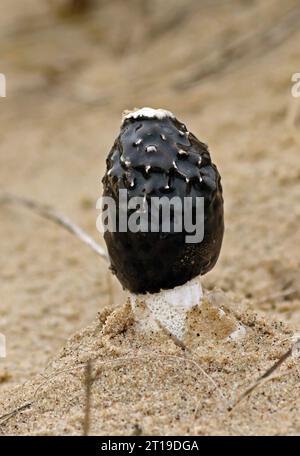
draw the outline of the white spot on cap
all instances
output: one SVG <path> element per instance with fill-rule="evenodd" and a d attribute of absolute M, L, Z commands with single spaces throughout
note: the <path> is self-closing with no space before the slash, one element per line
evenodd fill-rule
<path fill-rule="evenodd" d="M 168 117 L 171 118 L 175 118 L 175 116 L 169 111 L 162 109 L 154 109 L 149 107 L 145 107 L 143 108 L 131 111 L 125 111 L 122 116 L 122 123 L 123 123 L 128 119 L 149 118 L 155 118 L 160 120 Z"/>
<path fill-rule="evenodd" d="M 152 152 L 156 152 L 157 150 L 156 146 L 150 145 L 152 146 L 147 146 L 146 149 L 146 151 L 150 153 Z"/>
<path fill-rule="evenodd" d="M 151 167 L 152 166 L 148 165 L 145 167 L 146 173 L 148 173 L 151 168 Z"/>
<path fill-rule="evenodd" d="M 178 151 L 179 155 L 188 155 L 188 152 L 182 149 L 179 149 Z"/>
<path fill-rule="evenodd" d="M 142 140 L 140 137 L 134 144 L 135 146 L 139 146 L 137 145 L 141 144 Z"/>

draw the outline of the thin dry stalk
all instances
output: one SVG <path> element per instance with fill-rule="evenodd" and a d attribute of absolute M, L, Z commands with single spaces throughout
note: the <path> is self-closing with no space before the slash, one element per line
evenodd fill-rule
<path fill-rule="evenodd" d="M 91 375 L 92 365 L 91 361 L 89 360 L 86 365 L 85 370 L 85 385 L 86 397 L 85 412 L 83 429 L 83 433 L 84 437 L 89 435 L 90 423 L 91 399 L 92 379 Z"/>
<path fill-rule="evenodd" d="M 108 256 L 106 251 L 98 244 L 84 231 L 78 226 L 66 217 L 54 210 L 51 206 L 45 205 L 30 199 L 21 197 L 5 192 L 0 197 L 0 203 L 5 204 L 14 204 L 25 207 L 35 213 L 44 218 L 53 222 L 57 225 L 62 227 L 70 233 L 74 235 L 83 242 L 87 245 L 103 259 L 108 260 Z"/>
<path fill-rule="evenodd" d="M 187 67 L 186 71 L 188 76 L 184 79 L 176 83 L 174 88 L 180 90 L 193 87 L 206 78 L 211 78 L 218 74 L 227 72 L 229 70 L 237 68 L 243 63 L 247 62 L 247 64 L 256 58 L 265 55 L 286 41 L 290 36 L 298 31 L 300 15 L 300 9 L 298 5 L 285 13 L 287 14 L 282 14 L 272 26 L 266 24 L 260 29 L 256 29 L 240 36 L 229 44 L 220 49 L 216 56 L 215 45 L 208 47 L 205 56 L 207 57 L 201 59 L 200 65 L 195 68 L 191 68 Z"/>
<path fill-rule="evenodd" d="M 26 403 L 19 407 L 15 409 L 10 412 L 5 414 L 0 417 L 0 425 L 2 425 L 7 421 L 18 413 L 25 410 L 30 407 L 33 403 L 33 401 Z"/>
<path fill-rule="evenodd" d="M 241 401 L 250 396 L 251 393 L 257 388 L 263 384 L 267 380 L 271 378 L 272 374 L 274 374 L 280 367 L 293 353 L 294 348 L 300 343 L 300 339 L 297 339 L 293 345 L 280 357 L 278 361 L 277 361 L 258 378 L 253 385 L 252 385 L 242 393 L 236 401 L 234 405 L 228 411 L 232 411 Z"/>
<path fill-rule="evenodd" d="M 298 289 L 294 288 L 290 288 L 281 292 L 276 293 L 266 296 L 260 297 L 262 298 L 257 298 L 257 302 L 260 303 L 264 303 L 270 301 L 279 299 L 284 298 L 288 296 L 290 296 L 296 293 Z"/>

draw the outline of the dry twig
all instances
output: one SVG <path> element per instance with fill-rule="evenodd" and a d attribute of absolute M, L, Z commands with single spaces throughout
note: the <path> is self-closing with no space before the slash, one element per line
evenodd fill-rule
<path fill-rule="evenodd" d="M 264 303 L 269 301 L 276 300 L 282 298 L 286 298 L 284 297 L 290 296 L 296 293 L 298 289 L 294 288 L 290 288 L 277 293 L 275 293 L 270 295 L 264 296 L 260 298 L 257 298 L 257 302 L 260 303 Z"/>
<path fill-rule="evenodd" d="M 274 374 L 280 367 L 293 353 L 293 351 L 298 344 L 300 343 L 300 339 L 297 339 L 293 345 L 268 369 L 257 379 L 253 385 L 252 385 L 242 393 L 236 401 L 234 405 L 228 411 L 232 411 L 241 401 L 250 396 L 250 395 L 256 388 L 260 386 L 266 381 L 271 378 L 272 374 Z"/>
<path fill-rule="evenodd" d="M 5 414 L 0 417 L 0 425 L 2 425 L 7 421 L 18 413 L 23 411 L 30 407 L 33 403 L 33 401 L 26 403 L 19 407 L 15 409 L 10 412 Z"/>
<path fill-rule="evenodd" d="M 91 372 L 92 366 L 91 361 L 88 361 L 85 368 L 85 381 L 86 395 L 85 414 L 84 418 L 83 435 L 85 436 L 89 436 L 90 422 L 91 398 L 91 393 L 92 383 Z"/>
<path fill-rule="evenodd" d="M 227 71 L 240 65 L 244 62 L 248 63 L 255 58 L 263 56 L 287 40 L 293 33 L 297 32 L 299 28 L 300 10 L 299 5 L 288 11 L 285 15 L 282 14 L 272 26 L 268 24 L 264 24 L 260 31 L 256 28 L 252 31 L 239 37 L 228 45 L 219 49 L 217 54 L 215 44 L 206 50 L 205 57 L 199 60 L 201 62 L 191 69 L 187 68 L 187 72 L 188 76 L 175 84 L 175 89 L 184 89 L 193 87 L 201 81 L 205 79 Z"/>
<path fill-rule="evenodd" d="M 21 197 L 5 192 L 0 197 L 0 203 L 5 204 L 14 204 L 19 205 L 25 207 L 30 210 L 44 218 L 49 220 L 62 227 L 70 233 L 74 235 L 88 246 L 101 257 L 108 261 L 108 256 L 105 250 L 98 244 L 84 231 L 78 226 L 66 217 L 54 210 L 51 206 L 45 205 L 30 199 Z"/>

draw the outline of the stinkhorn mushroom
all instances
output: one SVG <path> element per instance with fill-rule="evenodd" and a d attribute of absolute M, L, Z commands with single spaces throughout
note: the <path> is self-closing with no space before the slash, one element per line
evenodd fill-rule
<path fill-rule="evenodd" d="M 116 225 L 114 230 L 106 230 L 104 236 L 110 259 L 112 272 L 116 275 L 123 287 L 128 290 L 133 311 L 140 317 L 142 309 L 146 310 L 143 324 L 155 330 L 157 321 L 181 341 L 184 336 L 187 312 L 201 302 L 202 290 L 199 278 L 213 268 L 219 256 L 224 232 L 222 187 L 219 172 L 212 162 L 207 146 L 196 138 L 171 112 L 161 109 L 145 108 L 124 113 L 120 132 L 107 158 L 107 169 L 103 181 L 105 197 L 111 197 L 116 204 Z M 171 220 L 169 232 L 163 231 L 161 219 L 157 231 L 151 230 L 151 210 L 153 197 L 165 197 L 169 200 L 174 197 L 183 203 L 185 198 L 192 200 L 193 220 L 197 214 L 196 198 L 201 198 L 204 202 L 204 226 L 202 238 L 197 242 L 187 243 L 187 232 L 184 225 L 179 233 L 174 229 L 175 221 L 171 211 Z M 120 198 L 120 190 L 127 190 L 128 200 L 140 196 L 145 205 L 136 210 L 148 215 L 148 229 L 131 231 L 120 226 L 121 210 L 118 206 Z M 135 209 L 129 208 L 126 213 L 127 221 Z"/>

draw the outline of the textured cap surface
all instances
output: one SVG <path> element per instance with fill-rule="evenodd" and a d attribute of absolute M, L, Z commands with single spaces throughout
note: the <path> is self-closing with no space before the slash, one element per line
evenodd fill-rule
<path fill-rule="evenodd" d="M 204 238 L 202 242 L 195 244 L 187 244 L 185 238 L 187 234 L 184 230 L 179 233 L 171 229 L 171 233 L 165 233 L 160 229 L 158 233 L 152 232 L 123 233 L 119 232 L 106 232 L 104 236 L 110 257 L 112 270 L 117 276 L 123 286 L 131 291 L 140 293 L 155 292 L 182 284 L 199 274 L 205 274 L 214 266 L 219 255 L 224 231 L 222 190 L 219 173 L 211 160 L 207 146 L 201 142 L 181 123 L 172 115 L 149 116 L 148 107 L 141 115 L 124 117 L 120 132 L 107 159 L 107 171 L 103 179 L 104 189 L 104 196 L 112 196 L 118 204 L 119 189 L 128 189 L 128 199 L 136 196 L 143 197 L 147 203 L 147 209 L 150 213 L 152 196 L 172 198 L 176 196 L 183 200 L 187 196 L 192 197 L 194 202 L 197 197 L 204 197 L 205 205 Z"/>

